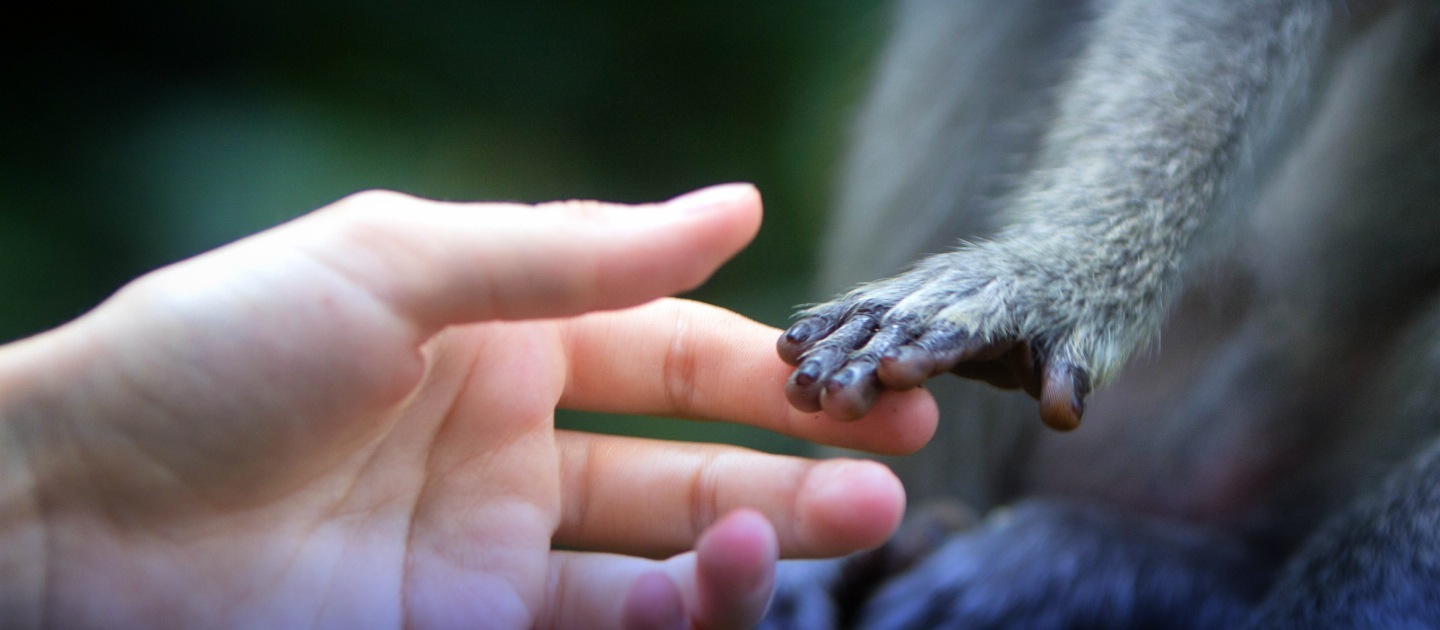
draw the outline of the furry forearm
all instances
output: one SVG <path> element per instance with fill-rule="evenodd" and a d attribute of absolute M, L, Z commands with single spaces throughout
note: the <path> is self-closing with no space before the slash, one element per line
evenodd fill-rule
<path fill-rule="evenodd" d="M 1015 298 L 1026 315 L 1016 323 L 1022 336 L 1043 336 L 1057 329 L 1072 331 L 1064 341 L 1101 383 L 1109 379 L 1131 353 L 1154 336 L 1186 267 L 1202 252 L 1197 243 L 1223 241 L 1227 219 L 1253 201 L 1255 184 L 1267 177 L 1256 156 L 1282 150 L 1308 113 L 1310 100 L 1339 40 L 1334 2 L 1306 0 L 1287 3 L 1250 2 L 1244 7 L 1206 3 L 1132 1 L 1096 25 L 1095 42 L 1079 65 L 1043 148 L 1042 165 L 1022 189 L 1014 207 L 1019 219 L 989 246 L 1020 276 L 1033 277 Z"/>

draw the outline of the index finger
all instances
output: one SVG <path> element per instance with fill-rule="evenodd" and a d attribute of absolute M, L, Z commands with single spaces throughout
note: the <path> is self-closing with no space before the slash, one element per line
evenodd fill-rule
<path fill-rule="evenodd" d="M 594 310 L 622 308 L 694 288 L 752 239 L 760 224 L 761 203 L 758 191 L 748 183 L 709 187 L 662 203 L 631 206 L 590 201 L 572 201 L 532 205 L 493 203 L 462 204 L 432 201 L 383 190 L 358 193 L 294 223 L 289 232 L 309 254 L 364 289 L 429 334 L 449 324 L 487 320 L 562 317 Z"/>
<path fill-rule="evenodd" d="M 869 413 L 857 421 L 839 422 L 821 413 L 800 412 L 788 403 L 783 389 L 791 369 L 777 355 L 773 346 L 778 330 L 717 307 L 680 299 L 665 299 L 622 311 L 588 314 L 565 323 L 569 375 L 560 406 L 591 411 L 666 416 L 742 423 L 817 442 L 885 454 L 910 453 L 924 445 L 935 432 L 938 414 L 934 400 L 925 389 L 882 393 Z"/>

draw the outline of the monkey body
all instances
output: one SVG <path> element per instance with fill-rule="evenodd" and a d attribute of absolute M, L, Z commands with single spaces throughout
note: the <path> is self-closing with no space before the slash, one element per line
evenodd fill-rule
<path fill-rule="evenodd" d="M 1037 431 L 1023 399 L 973 382 L 931 381 L 946 416 L 931 448 L 895 464 L 915 498 L 956 497 L 980 511 L 1014 503 L 1011 520 L 970 529 L 900 576 L 888 576 L 847 618 L 875 627 L 1067 626 L 1242 625 L 1440 623 L 1440 598 L 1404 597 L 1405 591 L 1440 593 L 1439 491 L 1440 351 L 1440 8 L 1433 2 L 1058 0 L 955 2 L 903 1 L 870 98 L 862 107 L 821 280 L 831 290 L 911 268 L 809 309 L 780 342 L 782 356 L 798 365 L 787 391 L 796 406 L 849 418 L 864 412 L 878 390 L 908 387 L 944 371 L 1033 394 L 1048 425 L 1084 429 L 1066 434 Z M 1158 575 L 1152 589 L 1133 589 L 1138 580 Z"/>

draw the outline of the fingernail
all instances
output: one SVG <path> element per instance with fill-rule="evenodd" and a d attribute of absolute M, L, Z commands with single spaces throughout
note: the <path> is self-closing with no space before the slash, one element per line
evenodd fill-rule
<path fill-rule="evenodd" d="M 821 370 L 819 363 L 815 361 L 807 361 L 798 368 L 793 374 L 792 379 L 795 384 L 804 387 L 808 386 L 814 383 L 819 377 Z"/>
<path fill-rule="evenodd" d="M 688 213 L 696 213 L 708 211 L 721 206 L 734 204 L 752 198 L 758 198 L 758 190 L 750 183 L 730 183 L 712 186 L 688 193 L 669 200 L 666 205 Z"/>
<path fill-rule="evenodd" d="M 796 344 L 802 344 L 807 341 L 813 336 L 816 326 L 813 319 L 805 319 L 796 323 L 789 329 L 785 332 L 785 338 L 790 342 Z"/>

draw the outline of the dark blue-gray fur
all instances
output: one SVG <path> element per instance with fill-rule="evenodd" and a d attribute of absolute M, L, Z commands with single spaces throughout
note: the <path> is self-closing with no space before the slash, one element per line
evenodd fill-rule
<path fill-rule="evenodd" d="M 830 610 L 864 609 L 862 627 L 1232 627 L 1248 613 L 1254 627 L 1436 627 L 1436 552 L 1440 391 L 1440 4 L 1431 0 L 1092 0 L 906 0 L 898 3 L 892 41 L 878 63 L 875 88 L 861 107 L 822 264 L 821 288 L 826 294 L 882 276 L 839 302 L 849 308 L 869 298 L 907 319 L 956 314 L 1060 341 L 1103 375 L 1137 348 L 1148 348 L 1093 397 L 1080 430 L 1064 436 L 1036 431 L 1033 402 L 972 383 L 931 381 L 944 415 L 935 443 L 914 457 L 893 461 L 914 499 L 956 496 L 980 510 L 1063 497 L 1068 508 L 1016 509 L 1007 530 L 998 520 L 963 535 L 915 569 L 892 576 L 865 602 L 824 602 L 826 580 L 789 576 L 777 600 Z M 999 279 L 1004 291 L 977 289 Z"/>

